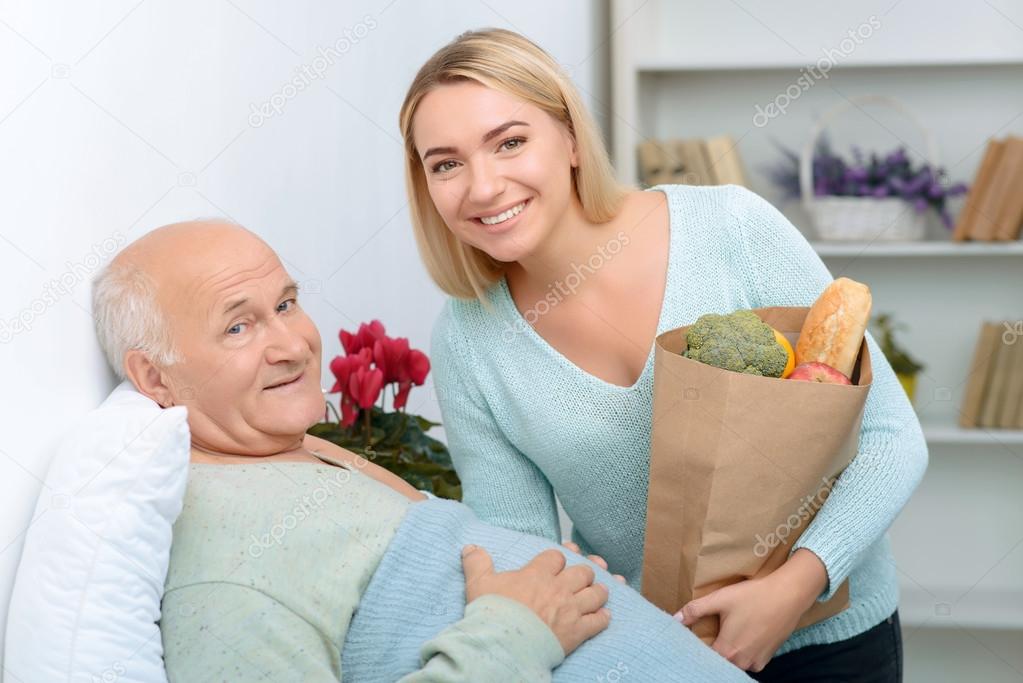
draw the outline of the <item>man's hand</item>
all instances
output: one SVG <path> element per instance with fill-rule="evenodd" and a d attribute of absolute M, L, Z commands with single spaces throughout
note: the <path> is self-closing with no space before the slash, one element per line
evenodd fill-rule
<path fill-rule="evenodd" d="M 592 554 L 587 556 L 588 559 L 596 564 L 606 571 L 609 569 L 606 560 L 598 555 Z M 569 541 L 564 541 L 561 545 L 578 554 L 582 555 L 580 547 L 576 543 Z M 622 583 L 626 583 L 626 580 L 624 576 L 619 574 L 614 574 L 611 576 Z"/>
<path fill-rule="evenodd" d="M 494 571 L 492 560 L 485 549 L 470 545 L 463 548 L 463 567 L 466 583 L 466 605 L 482 595 L 497 594 L 518 601 L 533 611 L 552 631 L 560 643 L 566 656 L 587 640 L 607 628 L 610 621 L 610 611 L 604 607 L 608 597 L 608 589 L 602 584 L 594 583 L 595 575 L 593 569 L 583 564 L 566 567 L 566 559 L 562 552 L 552 549 L 540 553 L 522 569 L 498 573 Z"/>
<path fill-rule="evenodd" d="M 688 627 L 707 615 L 719 614 L 720 627 L 713 649 L 741 669 L 757 672 L 764 668 L 784 641 L 789 637 L 804 612 L 811 607 L 826 586 L 828 579 L 825 567 L 818 557 L 807 549 L 801 548 L 794 553 L 784 565 L 765 577 L 743 581 L 724 587 L 686 604 L 675 617 Z"/>

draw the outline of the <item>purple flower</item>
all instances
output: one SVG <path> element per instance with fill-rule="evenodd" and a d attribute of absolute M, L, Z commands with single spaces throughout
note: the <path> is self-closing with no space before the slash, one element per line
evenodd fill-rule
<path fill-rule="evenodd" d="M 860 147 L 852 146 L 853 164 L 832 152 L 827 135 L 822 135 L 816 146 L 812 163 L 812 185 L 815 196 L 898 197 L 911 203 L 916 211 L 922 211 L 931 208 L 940 216 L 946 227 L 951 227 L 952 221 L 946 205 L 948 198 L 964 194 L 968 189 L 964 183 L 949 184 L 944 170 L 924 163 L 914 167 L 904 147 L 900 147 L 882 156 L 872 152 L 866 160 Z M 765 169 L 770 179 L 784 191 L 786 200 L 800 197 L 798 154 L 773 141 L 785 158 L 781 164 Z"/>

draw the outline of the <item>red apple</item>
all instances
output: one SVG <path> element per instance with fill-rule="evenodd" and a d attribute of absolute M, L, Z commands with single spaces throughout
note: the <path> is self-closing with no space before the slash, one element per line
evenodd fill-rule
<path fill-rule="evenodd" d="M 836 384 L 850 385 L 851 381 L 848 377 L 834 368 L 824 363 L 818 362 L 806 362 L 797 365 L 787 379 Z"/>

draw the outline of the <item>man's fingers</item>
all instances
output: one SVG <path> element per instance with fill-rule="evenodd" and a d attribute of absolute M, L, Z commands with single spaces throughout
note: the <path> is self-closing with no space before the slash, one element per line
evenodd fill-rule
<path fill-rule="evenodd" d="M 467 585 L 477 580 L 482 577 L 493 573 L 494 568 L 492 560 L 487 552 L 484 548 L 472 545 L 463 546 L 462 553 L 463 573 L 464 571 L 465 579 Z"/>
<path fill-rule="evenodd" d="M 588 614 L 595 612 L 606 604 L 609 594 L 607 587 L 600 583 L 595 583 L 576 593 L 581 613 Z"/>
<path fill-rule="evenodd" d="M 575 564 L 565 569 L 561 574 L 561 578 L 572 592 L 576 593 L 593 584 L 596 576 L 594 570 L 589 566 L 585 564 Z"/>
<path fill-rule="evenodd" d="M 535 556 L 526 566 L 539 568 L 549 574 L 556 575 L 565 567 L 566 561 L 564 554 L 560 551 L 552 548 L 544 551 Z"/>
<path fill-rule="evenodd" d="M 604 558 L 595 554 L 587 555 L 587 559 L 596 564 L 606 571 L 608 568 L 608 564 Z M 578 554 L 582 554 L 580 547 L 575 543 L 571 541 L 563 541 L 562 546 Z"/>
<path fill-rule="evenodd" d="M 613 578 L 621 583 L 627 583 L 626 579 L 623 575 L 619 574 L 612 574 Z"/>
<path fill-rule="evenodd" d="M 580 625 L 585 636 L 585 639 L 589 639 L 606 629 L 610 623 L 611 617 L 611 613 L 608 608 L 604 607 L 595 612 L 583 615 L 580 619 Z"/>

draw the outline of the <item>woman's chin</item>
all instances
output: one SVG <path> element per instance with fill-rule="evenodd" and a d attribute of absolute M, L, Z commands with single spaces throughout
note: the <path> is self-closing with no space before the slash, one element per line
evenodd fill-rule
<path fill-rule="evenodd" d="M 493 259 L 499 262 L 506 263 L 518 262 L 529 256 L 533 249 L 533 241 L 528 233 L 512 231 L 508 233 L 483 240 L 476 246 L 486 253 Z"/>

